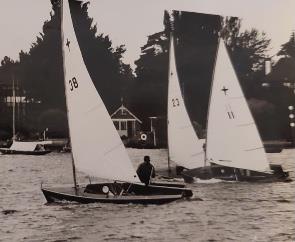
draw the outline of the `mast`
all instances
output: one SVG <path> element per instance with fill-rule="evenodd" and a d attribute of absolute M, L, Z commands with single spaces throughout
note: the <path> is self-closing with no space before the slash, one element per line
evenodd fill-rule
<path fill-rule="evenodd" d="M 16 99 L 15 90 L 15 83 L 14 76 L 12 73 L 12 90 L 13 102 L 12 106 L 13 104 L 13 108 L 12 123 L 12 127 L 13 131 L 12 129 L 13 133 L 12 131 L 13 134 L 12 139 L 13 141 L 17 138 L 15 137 L 16 133 L 15 118 Z"/>
<path fill-rule="evenodd" d="M 169 109 L 168 111 L 169 107 L 169 103 L 168 102 L 167 105 L 167 139 L 168 143 L 167 141 L 168 151 L 168 173 L 170 176 L 171 172 L 170 156 L 169 147 L 169 119 L 168 115 Z M 170 39 L 169 43 L 168 60 L 169 63 L 168 68 L 168 79 L 170 76 L 170 68 L 171 68 L 170 64 L 171 52 L 170 54 L 171 46 L 172 43 L 170 42 L 174 40 L 173 39 L 172 28 L 170 31 Z M 168 86 L 168 96 L 169 94 L 169 84 Z M 169 100 L 167 101 L 169 102 Z M 169 83 L 169 80 L 168 81 Z"/>
<path fill-rule="evenodd" d="M 64 6 L 64 1 L 69 1 L 67 0 L 61 0 L 61 44 L 63 63 L 63 67 L 64 81 L 65 89 L 67 84 L 66 81 L 66 73 L 65 62 L 64 47 L 63 42 L 64 44 L 64 31 L 63 24 L 64 18 L 63 20 Z M 77 192 L 77 188 L 78 186 L 77 182 L 76 169 L 73 154 L 71 151 L 72 168 L 73 176 L 74 187 L 76 192 Z M 69 118 L 69 112 L 68 103 L 67 92 L 65 91 L 66 100 L 67 118 Z M 71 142 L 71 138 L 70 131 L 68 132 L 70 144 L 71 148 L 72 147 Z M 69 123 L 68 121 L 68 125 L 69 127 Z"/>

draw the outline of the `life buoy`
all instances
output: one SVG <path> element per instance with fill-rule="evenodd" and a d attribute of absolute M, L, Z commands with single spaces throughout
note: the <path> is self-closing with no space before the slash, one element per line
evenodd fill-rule
<path fill-rule="evenodd" d="M 146 141 L 147 139 L 147 135 L 145 134 L 141 134 L 140 138 L 142 139 L 140 140 Z"/>

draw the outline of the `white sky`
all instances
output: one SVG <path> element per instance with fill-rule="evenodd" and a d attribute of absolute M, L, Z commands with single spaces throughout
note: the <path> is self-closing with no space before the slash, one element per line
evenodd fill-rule
<path fill-rule="evenodd" d="M 265 31 L 272 40 L 270 55 L 275 54 L 279 49 L 281 45 L 289 40 L 291 32 L 295 30 L 295 0 L 184 0 L 90 0 L 91 4 L 89 14 L 98 24 L 99 31 L 108 34 L 115 45 L 125 44 L 127 49 L 125 56 L 125 62 L 133 65 L 134 60 L 138 59 L 140 52 L 140 47 L 145 44 L 147 40 L 147 36 L 163 29 L 163 13 L 165 9 L 170 10 L 182 10 L 194 12 L 208 13 L 232 16 L 237 16 L 242 18 L 244 27 L 249 28 L 254 27 L 261 31 Z M 50 17 L 51 5 L 49 0 L 1 0 L 0 17 L 0 60 L 6 55 L 18 60 L 18 54 L 21 49 L 28 51 L 31 44 L 42 29 L 43 22 Z"/>

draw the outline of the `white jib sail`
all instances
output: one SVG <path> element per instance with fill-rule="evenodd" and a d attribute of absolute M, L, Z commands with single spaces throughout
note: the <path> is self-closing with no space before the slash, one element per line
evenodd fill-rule
<path fill-rule="evenodd" d="M 204 157 L 203 144 L 204 142 L 199 139 L 193 127 L 187 112 L 182 95 L 181 91 L 176 67 L 174 43 L 172 34 L 170 40 L 169 73 L 168 96 L 168 148 L 169 156 L 170 160 L 174 162 L 179 165 L 189 169 L 199 168 L 204 166 Z"/>
<path fill-rule="evenodd" d="M 65 84 L 71 142 L 73 155 L 76 167 L 90 176 L 94 176 L 111 180 L 125 181 L 130 182 L 140 182 L 133 167 L 130 159 L 107 111 L 103 102 L 98 94 L 86 68 L 75 33 L 72 21 L 68 0 L 63 0 L 62 34 L 65 78 Z"/>
<path fill-rule="evenodd" d="M 263 172 L 269 172 L 270 168 L 260 136 L 244 95 L 233 67 L 223 39 L 220 39 L 219 44 L 213 80 L 211 92 L 207 129 L 207 161 L 213 163 L 230 167 L 246 169 Z"/>

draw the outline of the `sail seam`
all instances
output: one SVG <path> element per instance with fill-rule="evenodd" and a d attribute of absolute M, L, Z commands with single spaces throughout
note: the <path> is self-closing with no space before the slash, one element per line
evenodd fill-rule
<path fill-rule="evenodd" d="M 224 162 L 233 162 L 230 160 L 220 160 L 219 158 L 219 161 Z"/>
<path fill-rule="evenodd" d="M 179 129 L 184 129 L 191 128 L 193 126 L 191 124 L 187 124 L 189 125 L 178 126 Z"/>
<path fill-rule="evenodd" d="M 250 122 L 252 123 L 240 124 L 236 126 L 240 127 L 249 126 L 254 125 L 254 122 Z"/>
<path fill-rule="evenodd" d="M 191 157 L 200 156 L 198 155 L 203 155 L 205 153 L 202 151 L 198 153 L 196 153 L 191 155 Z"/>
<path fill-rule="evenodd" d="M 116 145 L 110 149 L 108 151 L 104 152 L 104 156 L 108 155 L 108 154 L 114 150 L 118 149 L 119 147 L 123 145 L 124 144 L 120 142 L 120 143 Z"/>
<path fill-rule="evenodd" d="M 102 106 L 102 102 L 97 105 L 91 108 L 84 113 L 87 114 L 101 107 Z"/>
<path fill-rule="evenodd" d="M 244 151 L 248 151 L 246 152 L 250 151 L 262 149 L 265 147 L 258 147 L 256 148 L 247 149 Z"/>
<path fill-rule="evenodd" d="M 242 96 L 238 96 L 240 97 L 231 97 L 228 99 L 243 99 L 245 97 Z"/>

